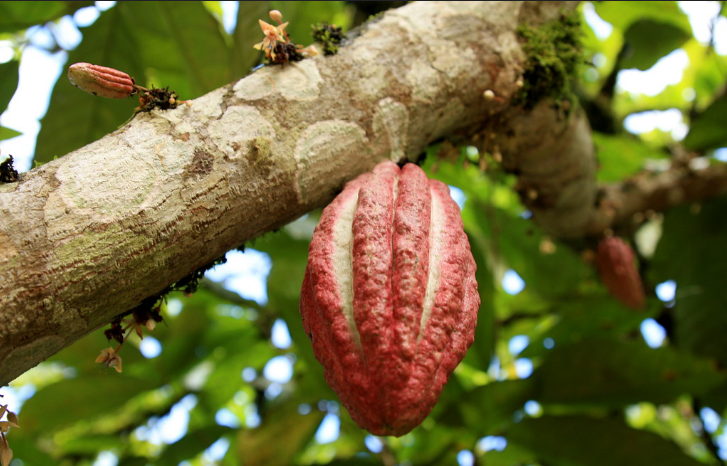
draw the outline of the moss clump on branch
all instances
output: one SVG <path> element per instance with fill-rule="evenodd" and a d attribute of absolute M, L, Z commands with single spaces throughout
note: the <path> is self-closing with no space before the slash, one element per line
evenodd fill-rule
<path fill-rule="evenodd" d="M 580 19 L 575 12 L 561 12 L 560 17 L 556 20 L 535 28 L 528 25 L 522 25 L 518 27 L 518 33 L 523 40 L 522 48 L 527 57 L 523 67 L 523 86 L 516 98 L 516 103 L 527 109 L 531 109 L 540 101 L 547 98 L 554 98 L 559 105 L 560 101 L 573 99 L 572 85 L 578 65 L 584 63 L 582 51 Z"/>
<path fill-rule="evenodd" d="M 326 22 L 322 22 L 311 26 L 312 30 L 312 36 L 314 40 L 323 44 L 323 51 L 326 56 L 335 55 L 339 49 L 339 45 L 346 37 L 341 28 L 335 25 L 330 25 Z"/>

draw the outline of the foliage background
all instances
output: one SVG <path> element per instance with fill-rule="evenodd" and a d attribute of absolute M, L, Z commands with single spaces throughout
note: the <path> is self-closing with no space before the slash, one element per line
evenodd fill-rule
<path fill-rule="evenodd" d="M 490 154 L 480 154 L 475 147 L 460 147 L 456 158 L 439 159 L 439 147 L 431 147 L 424 165 L 430 175 L 460 189 L 464 218 L 476 260 L 482 301 L 475 344 L 454 374 L 429 419 L 403 438 L 376 438 L 357 428 L 326 383 L 299 321 L 298 298 L 316 212 L 248 246 L 268 256 L 272 265 L 267 280 L 267 300 L 251 301 L 209 279 L 193 297 L 172 295 L 164 307 L 165 322 L 146 338 L 144 357 L 134 336 L 121 353 L 125 366 L 122 375 L 94 364 L 94 358 L 108 343 L 100 330 L 36 367 L 2 390 L 23 404 L 19 411 L 20 427 L 7 435 L 16 457 L 12 465 L 156 465 L 409 464 L 564 465 L 687 465 L 724 463 L 727 456 L 724 414 L 727 407 L 727 321 L 724 265 L 727 261 L 725 198 L 652 215 L 640 230 L 627 232 L 634 239 L 648 296 L 648 311 L 633 313 L 610 297 L 583 253 L 593 244 L 564 244 L 541 233 L 513 192 L 514 178 L 501 170 Z M 602 182 L 615 182 L 665 167 L 689 150 L 700 164 L 719 163 L 720 148 L 726 145 L 727 99 L 724 93 L 727 59 L 696 39 L 687 18 L 676 2 L 606 2 L 580 5 L 579 15 L 589 8 L 614 27 L 604 39 L 583 22 L 585 58 L 575 87 L 592 122 Z M 272 7 L 282 10 L 294 41 L 308 44 L 310 24 L 325 21 L 349 28 L 362 14 L 345 2 L 242 2 L 234 31 L 224 31 L 220 2 L 121 2 L 103 12 L 93 25 L 81 29 L 84 41 L 68 53 L 68 64 L 83 61 L 121 68 L 143 85 L 168 86 L 184 98 L 194 98 L 244 75 L 261 59 L 251 45 L 262 40 L 257 23 Z M 35 161 L 41 164 L 97 139 L 129 119 L 132 103 L 97 99 L 76 90 L 63 78 L 56 85 L 36 144 Z M 0 2 L 0 39 L 12 41 L 17 57 L 0 66 L 0 108 L 6 108 L 17 87 L 19 58 L 28 41 L 27 28 L 42 24 L 50 30 L 62 17 L 91 6 L 92 2 Z M 681 80 L 654 96 L 624 92 L 615 86 L 619 73 L 631 69 L 647 70 L 678 48 L 690 59 Z M 659 128 L 637 137 L 624 130 L 623 120 L 642 111 L 671 109 L 680 113 L 689 130 L 682 141 Z M 665 338 L 645 342 L 641 327 L 660 328 Z M 658 298 L 655 290 L 666 282 L 677 286 L 675 295 Z M 18 135 L 9 128 L 0 128 L 2 140 Z"/>

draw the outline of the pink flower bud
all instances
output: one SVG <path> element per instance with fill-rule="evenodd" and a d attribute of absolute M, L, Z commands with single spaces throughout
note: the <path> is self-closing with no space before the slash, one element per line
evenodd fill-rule
<path fill-rule="evenodd" d="M 281 12 L 277 10 L 271 10 L 269 13 L 270 19 L 279 23 L 282 23 L 282 17 L 283 17 Z"/>
<path fill-rule="evenodd" d="M 95 95 L 107 98 L 125 98 L 135 94 L 134 80 L 128 74 L 111 68 L 84 63 L 77 63 L 70 66 L 68 72 L 69 81 L 75 86 L 84 91 Z"/>

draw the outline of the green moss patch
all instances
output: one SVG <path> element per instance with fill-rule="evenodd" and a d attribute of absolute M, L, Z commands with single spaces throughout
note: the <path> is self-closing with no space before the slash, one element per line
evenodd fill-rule
<path fill-rule="evenodd" d="M 573 99 L 572 88 L 577 66 L 584 63 L 581 40 L 581 27 L 580 20 L 576 12 L 562 12 L 558 19 L 536 28 L 526 25 L 519 26 L 518 33 L 523 40 L 522 48 L 527 57 L 523 67 L 523 86 L 516 98 L 516 103 L 528 109 L 532 109 L 537 103 L 546 98 L 554 98 L 557 102 Z"/>

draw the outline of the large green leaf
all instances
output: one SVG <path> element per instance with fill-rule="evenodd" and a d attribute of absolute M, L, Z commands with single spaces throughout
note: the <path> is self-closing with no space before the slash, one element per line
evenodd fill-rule
<path fill-rule="evenodd" d="M 623 69 L 635 68 L 643 71 L 649 69 L 660 59 L 683 45 L 691 36 L 691 31 L 678 27 L 672 24 L 646 19 L 642 19 L 631 24 L 624 34 L 624 39 L 628 50 L 621 64 Z"/>
<path fill-rule="evenodd" d="M 485 251 L 484 239 L 475 234 L 470 234 L 469 236 L 472 253 L 477 265 L 476 276 L 481 303 L 478 314 L 477 325 L 475 332 L 475 341 L 467 356 L 467 362 L 476 366 L 482 371 L 486 371 L 494 354 L 495 336 L 495 309 L 494 298 L 495 292 L 494 278 Z"/>
<path fill-rule="evenodd" d="M 19 62 L 15 60 L 12 60 L 6 63 L 0 64 L 0 113 L 6 109 L 17 88 L 19 76 L 18 77 Z"/>
<path fill-rule="evenodd" d="M 23 134 L 19 132 L 12 129 L 1 126 L 0 127 L 0 140 L 10 139 L 18 136 Z"/>
<path fill-rule="evenodd" d="M 182 439 L 168 446 L 160 457 L 154 462 L 159 466 L 176 466 L 182 461 L 191 459 L 198 455 L 223 436 L 233 431 L 231 428 L 218 425 L 213 425 L 188 432 Z"/>
<path fill-rule="evenodd" d="M 43 466 L 56 464 L 55 460 L 47 452 L 37 446 L 37 438 L 30 436 L 23 437 L 15 434 L 22 429 L 12 430 L 6 434 L 9 444 L 13 451 L 15 459 L 21 459 L 23 466 Z M 20 417 L 22 423 L 22 414 Z"/>
<path fill-rule="evenodd" d="M 0 2 L 0 33 L 5 32 L 12 32 L 19 31 L 38 24 L 42 24 L 57 19 L 66 14 L 72 14 L 77 10 L 84 7 L 93 6 L 95 2 L 89 1 L 58 1 L 36 2 L 11 1 L 7 2 Z"/>
<path fill-rule="evenodd" d="M 522 408 L 525 402 L 533 397 L 534 386 L 531 379 L 493 382 L 473 390 L 464 395 L 460 401 L 458 408 L 465 423 L 475 436 L 492 435 L 505 429 L 512 421 L 513 413 Z"/>
<path fill-rule="evenodd" d="M 487 451 L 482 458 L 483 459 L 482 464 L 489 466 L 510 466 L 524 464 L 537 464 L 537 457 L 527 449 L 515 444 L 509 444 L 503 451 L 493 450 Z"/>
<path fill-rule="evenodd" d="M 634 1 L 630 2 L 595 2 L 594 5 L 600 17 L 614 26 L 624 32 L 634 23 L 642 19 L 648 19 L 665 23 L 671 24 L 681 29 L 685 32 L 691 34 L 691 27 L 688 18 L 679 7 L 676 1 Z"/>
<path fill-rule="evenodd" d="M 173 2 L 153 1 L 151 2 L 122 2 L 117 5 L 122 14 L 122 23 L 118 25 L 122 28 L 123 33 L 131 35 L 131 40 L 144 68 L 147 86 L 163 87 L 168 86 L 176 91 L 181 98 L 195 98 L 200 96 L 230 82 L 230 54 L 217 22 L 199 2 Z"/>
<path fill-rule="evenodd" d="M 654 254 L 651 271 L 656 283 L 674 279 L 677 284 L 674 312 L 674 344 L 698 354 L 719 361 L 723 366 L 727 365 L 727 347 L 724 343 L 727 332 L 727 296 L 725 289 L 724 268 L 727 263 L 727 248 L 724 243 L 727 236 L 727 198 L 722 197 L 703 204 L 698 211 L 687 206 L 670 210 L 666 213 L 663 228 L 663 235 Z"/>
<path fill-rule="evenodd" d="M 239 3 L 236 27 L 233 36 L 232 65 L 232 79 L 238 79 L 243 77 L 250 73 L 251 68 L 256 65 L 262 56 L 261 52 L 253 48 L 253 45 L 262 41 L 263 35 L 259 25 L 259 20 L 263 20 L 269 23 L 268 13 L 271 8 L 268 1 L 248 1 Z"/>
<path fill-rule="evenodd" d="M 240 388 L 243 383 L 241 376 L 242 370 L 247 367 L 251 367 L 261 372 L 267 361 L 277 354 L 268 341 L 262 341 L 254 344 L 250 343 L 244 352 L 228 354 L 224 352 L 222 360 L 218 362 L 207 380 L 200 397 L 200 404 L 211 412 L 215 412 L 226 404 Z"/>
<path fill-rule="evenodd" d="M 344 29 L 344 32 L 348 27 L 348 16 L 344 14 L 346 6 L 346 2 L 338 1 L 310 1 L 302 2 L 270 1 L 270 7 L 279 10 L 283 15 L 283 21 L 290 21 L 289 25 L 286 29 L 294 43 L 306 46 L 313 42 L 311 34 L 311 25 L 326 21 L 330 24 L 336 24 Z M 267 13 L 264 17 L 258 18 L 270 23 Z M 262 40 L 262 35 L 260 35 L 258 42 Z"/>
<path fill-rule="evenodd" d="M 724 382 L 724 374 L 719 373 L 710 362 L 666 347 L 653 349 L 640 342 L 624 342 L 603 339 L 599 340 L 587 340 L 565 347 L 556 347 L 533 375 L 537 388 L 536 399 L 542 403 L 564 404 L 582 406 L 598 405 L 612 407 L 619 407 L 643 401 L 662 403 L 671 401 L 683 394 L 700 395 Z"/>
<path fill-rule="evenodd" d="M 124 440 L 118 435 L 91 435 L 72 438 L 61 445 L 63 455 L 80 455 L 95 456 L 98 451 L 112 449 L 122 449 L 125 444 Z"/>
<path fill-rule="evenodd" d="M 132 100 L 115 100 L 99 98 L 83 92 L 71 85 L 63 73 L 53 89 L 48 112 L 41 122 L 42 126 L 38 137 L 34 161 L 45 163 L 96 140 L 114 130 L 132 115 L 135 104 Z M 84 39 L 76 49 L 69 54 L 69 63 L 86 62 L 112 67 L 126 72 L 133 76 L 143 76 L 143 67 L 135 46 L 130 42 L 134 34 L 123 25 L 122 10 L 127 7 L 124 1 L 102 14 L 91 27 L 82 29 Z"/>
<path fill-rule="evenodd" d="M 653 433 L 629 428 L 619 420 L 610 418 L 600 419 L 572 416 L 546 417 L 534 419 L 527 419 L 513 426 L 507 433 L 508 442 L 529 450 L 543 463 L 561 466 L 641 466 L 648 465 L 671 466 L 697 466 L 701 463 L 683 453 L 676 445 Z"/>
<path fill-rule="evenodd" d="M 261 425 L 255 429 L 247 429 L 239 431 L 236 448 L 239 463 L 248 466 L 259 466 L 293 464 L 292 460 L 314 435 L 324 415 L 320 410 L 314 410 L 305 416 L 297 413 L 297 404 L 296 400 L 290 400 L 268 414 Z"/>
<path fill-rule="evenodd" d="M 727 126 L 727 94 L 723 94 L 717 98 L 701 113 L 692 121 L 689 132 L 684 140 L 685 147 L 691 150 L 702 151 L 727 146 L 727 134 L 724 130 Z"/>
<path fill-rule="evenodd" d="M 552 327 L 532 338 L 530 344 L 520 355 L 524 357 L 534 357 L 543 356 L 551 352 L 544 345 L 546 339 L 552 340 L 556 347 L 565 347 L 579 342 L 585 339 L 611 338 L 637 331 L 646 315 L 636 313 L 622 305 L 604 291 L 566 300 L 557 306 L 555 315 L 556 321 Z"/>
<path fill-rule="evenodd" d="M 533 222 L 492 207 L 477 201 L 473 201 L 474 212 L 490 212 L 492 215 L 476 215 L 473 220 L 478 224 L 482 231 L 496 246 L 506 265 L 516 271 L 524 281 L 527 290 L 540 296 L 552 298 L 561 297 L 574 293 L 581 281 L 593 273 L 573 251 L 563 246 L 558 246 L 553 253 L 546 254 L 541 251 L 540 246 L 544 236 Z"/>
<path fill-rule="evenodd" d="M 136 378 L 118 374 L 114 371 L 80 376 L 76 378 L 62 381 L 39 390 L 22 408 L 22 428 L 13 433 L 17 435 L 36 435 L 42 432 L 51 432 L 55 429 L 83 420 L 96 418 L 120 408 L 126 400 L 138 394 L 156 387 L 156 382 L 141 378 Z"/>
<path fill-rule="evenodd" d="M 86 62 L 112 67 L 124 71 L 136 79 L 137 84 L 149 86 L 168 87 L 176 91 L 181 98 L 194 98 L 230 82 L 229 51 L 220 32 L 216 21 L 199 2 L 119 2 L 115 7 L 104 12 L 92 26 L 82 29 L 84 38 L 79 47 L 69 54 L 69 63 Z M 99 98 L 78 90 L 63 76 L 55 85 L 47 115 L 43 119 L 36 150 L 35 161 L 46 162 L 101 138 L 121 125 L 133 114 L 133 109 L 137 104 L 135 100 L 116 100 Z"/>
<path fill-rule="evenodd" d="M 304 331 L 299 311 L 299 302 L 300 292 L 307 262 L 309 240 L 303 239 L 294 239 L 285 229 L 275 233 L 267 235 L 255 241 L 253 247 L 270 255 L 273 262 L 273 266 L 268 279 L 268 293 L 270 301 L 268 307 L 283 318 L 286 322 L 297 352 L 299 359 L 305 362 L 306 370 L 305 383 L 309 383 L 319 391 L 321 398 L 332 396 L 332 392 L 325 382 L 322 366 L 318 362 L 313 353 L 309 338 Z"/>
<path fill-rule="evenodd" d="M 644 164 L 647 159 L 663 159 L 668 154 L 653 149 L 632 135 L 610 135 L 594 132 L 593 137 L 597 153 L 599 164 L 597 175 L 600 182 L 615 182 L 636 174 L 644 168 Z"/>

